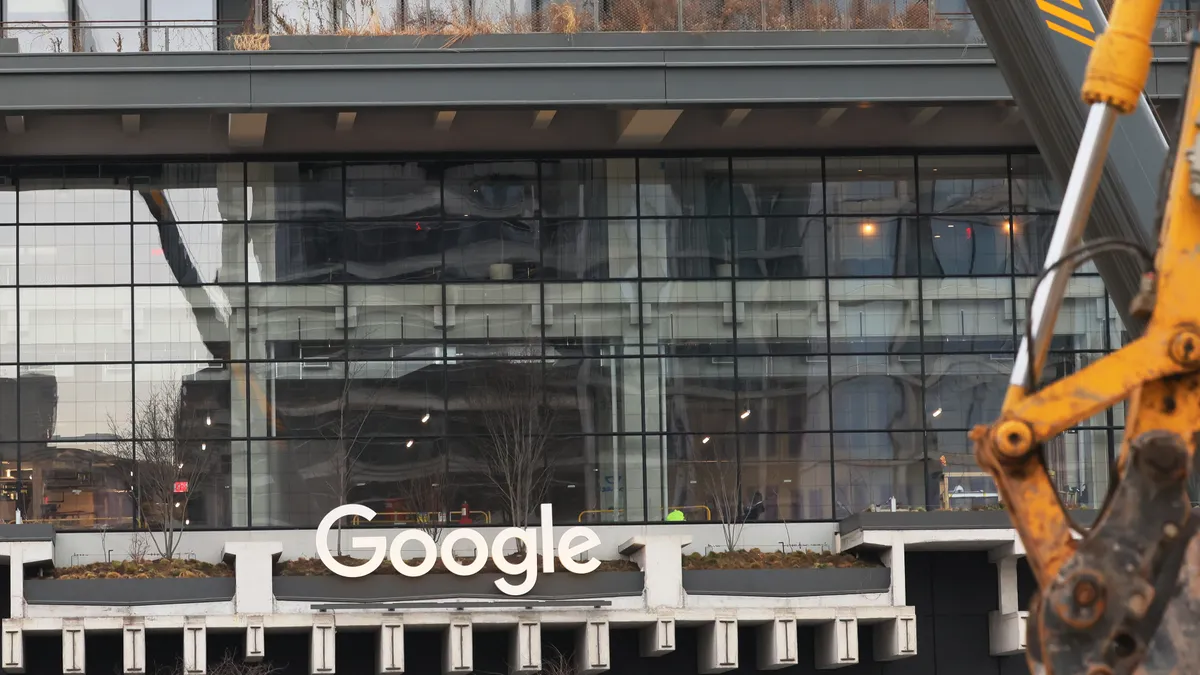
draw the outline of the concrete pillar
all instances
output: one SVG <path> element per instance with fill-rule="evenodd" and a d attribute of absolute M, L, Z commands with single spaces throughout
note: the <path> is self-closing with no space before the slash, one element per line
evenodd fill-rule
<path fill-rule="evenodd" d="M 610 667 L 610 656 L 609 623 L 604 619 L 589 619 L 585 624 L 583 629 L 578 635 L 576 647 L 576 674 L 581 675 L 588 675 L 608 671 Z"/>
<path fill-rule="evenodd" d="M 10 618 L 21 618 L 25 616 L 24 581 L 24 564 L 49 562 L 53 560 L 53 532 L 49 526 L 27 526 L 31 531 L 31 536 L 37 540 L 0 542 L 0 559 L 9 561 L 10 587 Z"/>
<path fill-rule="evenodd" d="M 386 618 L 382 621 L 379 636 L 378 669 L 379 675 L 390 673 L 404 673 L 404 627 L 402 621 L 391 618 Z"/>
<path fill-rule="evenodd" d="M 245 642 L 245 656 L 244 660 L 249 663 L 257 663 L 263 661 L 265 654 L 265 632 L 263 618 L 260 616 L 252 616 L 247 619 Z"/>
<path fill-rule="evenodd" d="M 992 551 L 989 556 L 997 566 L 998 578 L 999 609 L 989 613 L 989 652 L 995 656 L 1022 654 L 1026 648 L 1026 637 L 1028 612 L 1019 608 L 1017 573 L 1017 563 L 1024 551 L 1023 547 L 1018 547 L 1019 541 Z"/>
<path fill-rule="evenodd" d="M 661 656 L 675 650 L 676 640 L 676 626 L 674 616 L 660 615 L 653 624 L 642 629 L 640 636 L 640 656 L 645 657 L 652 657 Z"/>
<path fill-rule="evenodd" d="M 629 556 L 641 569 L 644 575 L 646 605 L 651 609 L 660 608 L 684 607 L 684 593 L 682 579 L 682 556 L 683 548 L 691 544 L 691 537 L 683 535 L 665 536 L 667 535 L 634 537 L 621 544 L 617 549 L 621 554 Z"/>
<path fill-rule="evenodd" d="M 738 625 L 735 617 L 720 617 L 701 628 L 698 647 L 699 651 L 698 665 L 699 673 L 704 675 L 729 671 L 738 669 Z"/>
<path fill-rule="evenodd" d="M 816 632 L 816 669 L 833 669 L 857 664 L 859 660 L 858 637 L 858 625 L 857 618 L 852 616 L 838 616 L 834 621 L 818 625 Z"/>
<path fill-rule="evenodd" d="M 274 612 L 273 579 L 273 565 L 282 553 L 282 542 L 227 542 L 224 547 L 223 556 L 227 563 L 232 562 L 235 569 L 235 594 L 234 599 L 236 610 L 239 614 L 268 614 Z"/>
<path fill-rule="evenodd" d="M 890 661 L 913 656 L 917 654 L 916 619 L 914 614 L 884 621 L 873 626 L 874 657 L 876 661 Z"/>
<path fill-rule="evenodd" d="M 471 622 L 465 619 L 454 619 L 449 625 L 445 640 L 445 651 L 443 661 L 443 672 L 447 674 L 454 673 L 465 673 L 473 671 L 473 634 Z"/>
<path fill-rule="evenodd" d="M 515 627 L 510 645 L 509 661 L 510 673 L 536 673 L 542 670 L 541 637 L 541 622 L 521 620 Z"/>
<path fill-rule="evenodd" d="M 797 625 L 795 617 L 787 616 L 780 616 L 765 624 L 758 629 L 758 646 L 757 665 L 759 670 L 775 670 L 798 665 L 798 648 Z"/>
<path fill-rule="evenodd" d="M 310 675 L 316 675 L 334 673 L 336 661 L 335 646 L 335 628 L 333 616 L 317 616 L 312 627 L 310 646 Z"/>
<path fill-rule="evenodd" d="M 891 571 L 891 604 L 895 607 L 901 607 L 906 606 L 906 590 L 905 545 L 900 533 L 890 533 L 892 540 L 890 548 L 884 550 L 881 556 L 882 561 Z"/>
<path fill-rule="evenodd" d="M 76 619 L 68 619 L 63 621 L 62 636 L 62 662 L 64 675 L 81 675 L 86 672 L 85 667 L 85 641 L 82 620 Z"/>
<path fill-rule="evenodd" d="M 194 674 L 201 675 L 207 671 L 207 654 L 206 627 L 202 619 L 200 620 L 190 620 L 185 623 L 183 634 L 183 658 L 184 672 L 190 675 Z"/>
<path fill-rule="evenodd" d="M 0 646 L 0 668 L 6 673 L 25 673 L 23 642 L 23 631 L 17 622 L 6 619 L 3 623 L 3 642 Z"/>
<path fill-rule="evenodd" d="M 139 620 L 127 620 L 122 629 L 123 661 L 123 668 L 122 672 L 126 675 L 138 675 L 146 672 L 145 635 L 145 627 L 143 622 Z"/>

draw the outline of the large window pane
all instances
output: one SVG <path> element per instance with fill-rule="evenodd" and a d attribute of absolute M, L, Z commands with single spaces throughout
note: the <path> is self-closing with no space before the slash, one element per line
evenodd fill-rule
<path fill-rule="evenodd" d="M 744 414 L 745 408 L 738 410 L 734 374 L 734 359 L 694 358 L 662 358 L 655 364 L 647 364 L 647 374 L 657 365 L 661 381 L 646 384 L 646 396 L 663 395 L 666 402 L 663 428 L 672 433 L 722 433 L 735 431 L 740 415 Z"/>
<path fill-rule="evenodd" d="M 975 214 L 986 213 L 1009 213 L 1009 206 L 1007 158 L 1003 155 L 988 155 L 984 156 L 922 156 L 918 158 L 920 174 L 920 208 L 923 213 L 932 214 L 963 213 Z"/>
<path fill-rule="evenodd" d="M 241 283 L 244 279 L 244 223 L 225 222 L 221 223 L 190 223 L 174 225 L 133 224 L 133 278 L 135 283 L 146 284 L 192 285 L 218 283 Z"/>
<path fill-rule="evenodd" d="M 543 217 L 550 219 L 619 218 L 636 216 L 636 190 L 634 161 L 626 159 L 565 159 L 541 162 L 542 204 Z"/>
<path fill-rule="evenodd" d="M 738 399 L 739 430 L 744 433 L 766 431 L 803 431 L 829 429 L 829 395 L 827 363 L 814 361 L 805 356 L 764 356 L 760 357 L 741 357 L 737 358 L 739 388 Z"/>
<path fill-rule="evenodd" d="M 414 220 L 347 224 L 340 234 L 345 237 L 345 274 L 348 281 L 373 283 L 400 281 L 431 282 L 442 277 L 444 273 L 442 250 L 444 238 L 456 235 L 456 228 L 449 228 L 440 221 Z"/>
<path fill-rule="evenodd" d="M 444 213 L 449 218 L 469 218 L 483 220 L 529 219 L 538 216 L 537 187 L 537 165 L 533 162 L 504 161 L 500 162 L 456 163 L 444 165 L 444 185 L 443 189 Z"/>
<path fill-rule="evenodd" d="M 546 500 L 554 506 L 556 521 L 564 524 L 624 522 L 641 520 L 641 492 L 628 487 L 631 482 L 640 483 L 641 444 L 621 443 L 627 439 L 608 436 L 579 435 L 552 439 L 549 461 L 551 468 Z"/>
<path fill-rule="evenodd" d="M 250 207 L 248 218 L 255 221 L 276 221 L 325 220 L 341 218 L 343 214 L 342 173 L 341 164 L 320 162 L 278 162 L 274 163 L 249 163 L 246 168 Z"/>
<path fill-rule="evenodd" d="M 639 214 L 644 220 L 674 216 L 697 217 L 726 215 L 730 213 L 729 196 L 730 189 L 728 160 L 723 158 L 647 158 L 639 160 Z"/>
<path fill-rule="evenodd" d="M 916 196 L 914 186 L 915 170 L 914 159 L 908 156 L 892 157 L 865 157 L 826 158 L 826 202 L 829 214 L 866 214 L 881 215 L 914 213 L 916 206 Z"/>
<path fill-rule="evenodd" d="M 740 278 L 761 278 L 816 277 L 823 276 L 825 269 L 825 220 L 818 217 L 751 218 L 739 217 L 733 220 L 736 262 L 735 269 Z"/>
<path fill-rule="evenodd" d="M 142 0 L 74 0 L 77 4 L 79 51 L 90 52 L 130 52 L 145 51 L 147 46 L 143 44 L 143 33 L 141 29 L 142 13 Z"/>
<path fill-rule="evenodd" d="M 921 289 L 924 306 L 922 314 L 924 318 L 923 332 L 925 341 L 924 352 L 1000 352 L 1015 353 L 1016 349 L 1013 328 L 1013 285 L 1010 277 L 988 278 L 923 280 Z"/>
<path fill-rule="evenodd" d="M 540 265 L 539 220 L 512 218 L 506 219 L 445 222 L 441 227 L 440 237 L 443 247 L 446 277 L 452 279 L 475 280 L 520 280 L 537 278 Z"/>
<path fill-rule="evenodd" d="M 445 286 L 446 308 L 447 355 L 471 358 L 528 357 L 541 355 L 541 328 L 530 318 L 530 309 L 540 302 L 540 289 L 535 284 L 458 284 Z"/>
<path fill-rule="evenodd" d="M 990 424 L 998 417 L 1007 389 L 1013 362 L 1012 354 L 949 354 L 926 357 L 924 365 L 925 379 L 925 423 L 929 428 L 948 429 L 969 429 L 977 424 Z"/>
<path fill-rule="evenodd" d="M 17 310 L 17 289 L 0 289 L 0 362 L 11 363 L 16 362 L 19 332 L 18 327 L 19 314 Z"/>
<path fill-rule="evenodd" d="M 345 349 L 343 323 L 344 307 L 343 286 L 262 286 L 250 288 L 249 301 L 250 313 L 256 317 L 257 327 L 250 345 L 250 357 L 256 359 L 298 359 L 323 362 L 344 357 Z"/>
<path fill-rule="evenodd" d="M 738 327 L 738 352 L 746 353 L 823 354 L 827 346 L 825 318 L 827 306 L 825 298 L 827 284 L 822 280 L 787 281 L 757 280 L 737 280 L 735 290 L 740 316 Z"/>
<path fill-rule="evenodd" d="M 917 298 L 917 280 L 891 279 L 873 280 L 831 280 L 829 284 L 831 305 L 829 327 L 832 340 L 831 351 L 845 353 L 909 353 L 914 351 L 920 332 L 920 310 Z"/>
<path fill-rule="evenodd" d="M 832 393 L 833 425 L 834 430 L 855 430 L 872 431 L 922 429 L 920 363 L 902 357 L 876 356 L 831 357 L 831 364 L 833 379 Z"/>
<path fill-rule="evenodd" d="M 1105 349 L 1105 292 L 1103 282 L 1099 277 L 1075 276 L 1069 280 L 1062 306 L 1058 314 L 1051 343 L 1052 349 L 1064 351 Z M 1018 278 L 1015 285 L 1018 310 L 1017 333 L 1020 338 L 1026 329 L 1029 299 L 1033 293 L 1033 278 Z"/>
<path fill-rule="evenodd" d="M 749 496 L 738 484 L 737 447 L 736 437 L 732 435 L 672 435 L 664 437 L 667 461 L 667 512 L 677 510 L 682 512 L 686 521 L 737 522 L 749 517 Z M 756 516 L 761 514 L 762 506 L 754 509 Z"/>
<path fill-rule="evenodd" d="M 63 225 L 24 225 L 19 228 L 20 243 L 19 280 L 22 285 L 45 285 L 128 284 L 131 277 L 131 233 L 129 224 Z"/>
<path fill-rule="evenodd" d="M 77 165 L 35 165 L 22 167 L 19 179 L 19 219 L 22 224 L 48 223 L 70 224 L 79 223 L 129 223 L 132 212 L 132 196 L 125 170 L 114 166 L 81 164 Z"/>
<path fill-rule="evenodd" d="M 640 363 L 638 359 L 552 358 L 545 365 L 547 403 L 551 410 L 551 423 L 558 433 L 565 435 L 636 432 L 641 431 L 640 419 L 632 422 L 622 414 L 628 410 L 635 396 L 640 401 L 642 393 L 640 385 Z"/>
<path fill-rule="evenodd" d="M 240 222 L 246 219 L 246 194 L 244 165 L 239 162 L 220 163 L 160 163 L 132 165 L 128 169 L 134 186 L 133 213 L 135 222 L 154 223 L 160 225 L 191 222 L 218 223 L 227 221 Z"/>
<path fill-rule="evenodd" d="M 732 308 L 728 302 L 732 295 L 732 284 L 729 280 L 719 281 L 692 281 L 648 282 L 642 284 L 643 321 L 643 339 L 648 348 L 658 345 L 671 344 L 714 343 L 730 345 L 733 335 Z"/>
<path fill-rule="evenodd" d="M 126 364 L 67 364 L 22 366 L 19 375 L 21 413 L 20 428 L 22 438 L 26 440 L 90 440 L 110 438 L 123 435 L 127 430 L 123 423 L 131 418 L 132 408 L 131 365 Z"/>
<path fill-rule="evenodd" d="M 918 261 L 920 254 L 918 239 L 917 220 L 910 218 L 840 218 L 827 220 L 830 276 L 839 277 L 868 277 L 913 276 L 918 273 Z"/>
<path fill-rule="evenodd" d="M 762 508 L 750 510 L 749 515 L 756 520 L 767 521 L 817 520 L 832 518 L 831 460 L 829 433 L 809 434 L 766 434 L 744 435 L 739 438 L 741 482 L 751 505 L 761 502 Z"/>
<path fill-rule="evenodd" d="M 346 166 L 346 214 L 348 218 L 361 219 L 427 219 L 441 215 L 441 193 L 440 170 L 436 164 L 421 162 L 375 163 L 353 164 Z"/>
<path fill-rule="evenodd" d="M 636 355 L 640 338 L 637 290 L 632 284 L 614 283 L 591 283 L 565 284 L 547 284 L 544 289 L 544 303 L 542 307 L 542 321 L 547 343 L 547 353 L 598 355 L 604 354 L 623 355 Z"/>
<path fill-rule="evenodd" d="M 244 353 L 246 334 L 236 327 L 240 317 L 245 316 L 245 291 L 240 288 L 203 286 L 181 287 L 134 287 L 134 350 L 138 362 L 187 361 L 219 361 L 232 359 L 235 347 L 239 356 Z"/>
<path fill-rule="evenodd" d="M 441 311 L 443 290 L 439 285 L 354 285 L 346 287 L 349 320 L 346 333 L 352 358 L 378 360 L 401 359 L 429 359 L 440 353 L 443 337 L 443 324 L 438 321 Z"/>
<path fill-rule="evenodd" d="M 890 505 L 890 499 L 895 498 L 897 506 L 910 507 L 925 505 L 926 463 L 921 433 L 853 433 L 833 435 L 833 450 L 835 473 L 835 518 L 842 518 L 875 506 Z"/>
<path fill-rule="evenodd" d="M 1049 441 L 1044 448 L 1048 470 L 1061 499 L 1068 508 L 1075 507 L 1100 508 L 1108 491 L 1110 465 L 1115 454 L 1110 452 L 1109 439 L 1110 429 L 1082 430 L 1069 431 Z"/>
<path fill-rule="evenodd" d="M 149 30 L 149 50 L 154 51 L 209 51 L 220 48 L 217 43 L 215 4 L 209 0 L 150 0 L 149 18 L 154 22 Z M 249 17 L 234 17 L 239 20 Z"/>
<path fill-rule="evenodd" d="M 542 245 L 542 273 L 544 278 L 562 280 L 627 278 L 636 276 L 638 268 L 637 249 L 637 221 L 614 221 L 597 219 L 579 220 L 543 220 L 541 233 Z"/>
<path fill-rule="evenodd" d="M 817 215 L 824 213 L 824 197 L 821 185 L 821 158 L 756 158 L 734 160 L 733 165 L 732 213 L 736 216 L 794 216 Z"/>
<path fill-rule="evenodd" d="M 25 363 L 84 362 L 126 362 L 131 361 L 134 317 L 131 302 L 131 289 L 127 287 L 92 287 L 88 288 L 33 288 L 20 290 L 20 360 Z"/>
<path fill-rule="evenodd" d="M 152 440 L 176 438 L 186 442 L 230 438 L 234 429 L 243 430 L 240 421 L 245 415 L 245 397 L 246 385 L 244 367 L 237 363 L 236 368 L 227 363 L 160 363 L 156 364 L 137 364 L 134 368 L 134 397 L 133 414 L 129 421 L 121 420 L 124 426 L 119 435 L 140 440 Z"/>
<path fill-rule="evenodd" d="M 665 219 L 641 220 L 640 227 L 642 273 L 644 277 L 693 278 L 706 279 L 716 277 L 727 277 L 732 275 L 732 240 L 729 220 L 724 218 L 692 219 L 671 218 Z"/>
<path fill-rule="evenodd" d="M 446 368 L 443 361 L 431 360 L 379 361 L 350 361 L 344 365 L 346 382 L 332 381 L 319 405 L 328 411 L 318 431 L 321 437 L 363 445 L 371 438 L 393 437 L 407 440 L 446 433 L 445 414 Z M 357 459 L 357 447 L 342 448 L 352 462 Z M 331 371 L 342 370 L 342 364 L 335 364 Z"/>
<path fill-rule="evenodd" d="M 343 280 L 348 255 L 344 248 L 347 241 L 347 233 L 342 224 L 310 223 L 266 224 L 251 223 L 247 227 L 250 247 L 249 282 L 317 283 Z"/>
<path fill-rule="evenodd" d="M 1013 155 L 1011 159 L 1013 210 L 1018 213 L 1025 212 L 1033 213 L 1052 212 L 1058 210 L 1062 197 L 1061 191 L 1053 179 L 1043 160 L 1037 155 Z"/>
<path fill-rule="evenodd" d="M 24 522 L 46 522 L 61 530 L 87 529 L 124 529 L 133 526 L 132 464 L 127 453 L 121 452 L 122 444 L 97 442 L 85 440 L 47 442 L 43 439 L 21 445 L 21 474 L 28 497 L 19 506 L 23 512 Z M 4 517 L 10 522 L 16 515 L 11 513 Z M 10 464 L 15 475 L 15 463 Z"/>
<path fill-rule="evenodd" d="M 922 246 L 928 248 L 928 253 L 921 256 L 921 275 L 926 276 L 988 276 L 1011 274 L 1012 222 L 1008 216 L 963 216 L 922 218 L 919 222 L 921 230 Z"/>
<path fill-rule="evenodd" d="M 69 0 L 6 0 L 4 21 L 11 23 L 5 30 L 5 37 L 17 38 L 19 42 L 19 52 L 24 53 L 59 53 L 72 51 L 71 37 L 67 22 L 70 18 Z"/>

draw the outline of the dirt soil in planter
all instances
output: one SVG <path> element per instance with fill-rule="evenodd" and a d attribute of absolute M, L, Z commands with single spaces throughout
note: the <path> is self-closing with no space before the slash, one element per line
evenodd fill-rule
<path fill-rule="evenodd" d="M 116 561 L 58 568 L 42 571 L 42 577 L 59 579 L 116 579 L 201 578 L 230 577 L 234 576 L 234 570 L 223 563 L 214 564 L 195 560 L 173 560 L 161 559 L 153 561 Z"/>
<path fill-rule="evenodd" d="M 278 575 L 283 576 L 333 576 L 333 572 L 327 569 L 319 558 L 299 558 L 280 563 Z M 641 570 L 636 563 L 626 560 L 616 560 L 614 561 L 602 561 L 596 572 L 636 572 Z M 352 557 L 334 555 L 335 560 L 347 565 L 356 566 L 364 564 L 366 560 Z M 371 574 L 384 574 L 399 575 L 390 562 L 385 561 Z M 490 557 L 480 573 L 502 574 Z M 434 565 L 429 574 L 449 574 L 440 558 Z M 518 563 L 525 559 L 523 554 L 513 554 L 505 557 L 509 562 Z M 466 565 L 471 562 L 471 558 L 456 558 Z M 541 556 L 539 556 L 538 570 L 541 571 Z"/>
<path fill-rule="evenodd" d="M 783 569 L 858 568 L 880 566 L 880 562 L 867 557 L 848 554 L 836 554 L 829 552 L 798 551 L 786 553 L 778 552 L 764 552 L 758 549 L 727 552 L 711 552 L 705 555 L 693 553 L 683 557 L 683 570 L 738 570 Z"/>

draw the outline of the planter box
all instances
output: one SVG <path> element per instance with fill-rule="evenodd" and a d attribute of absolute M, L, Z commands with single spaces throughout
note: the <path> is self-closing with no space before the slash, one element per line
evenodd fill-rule
<path fill-rule="evenodd" d="M 839 533 L 843 535 L 859 529 L 888 530 L 984 529 L 1011 529 L 1013 525 L 1008 512 L 1000 510 L 988 511 L 939 511 L 917 512 L 863 512 L 849 517 L 839 522 Z M 1098 516 L 1099 509 L 1069 511 L 1071 518 L 1082 527 L 1090 526 Z"/>
<path fill-rule="evenodd" d="M 221 578 L 104 579 L 31 579 L 24 583 L 24 597 L 29 604 L 54 605 L 138 606 L 145 605 L 206 603 L 232 601 L 235 591 L 235 578 Z"/>
<path fill-rule="evenodd" d="M 270 39 L 271 51 L 391 50 L 440 49 L 451 43 L 454 50 L 475 49 L 534 49 L 674 47 L 679 48 L 780 46 L 786 47 L 899 44 L 917 45 L 962 44 L 962 38 L 937 30 L 809 30 L 801 31 L 723 31 L 711 33 L 668 31 L 646 33 L 634 32 L 615 32 L 492 34 L 465 37 L 449 35 L 344 36 L 332 35 L 273 35 Z"/>
<path fill-rule="evenodd" d="M 779 570 L 696 570 L 683 572 L 683 588 L 690 595 L 716 595 L 778 597 L 798 597 L 888 592 L 891 584 L 891 570 L 885 567 L 870 568 L 783 569 Z"/>
<path fill-rule="evenodd" d="M 496 588 L 495 581 L 504 577 L 498 574 L 481 574 L 470 577 L 460 577 L 449 574 L 431 574 L 415 579 L 392 574 L 380 574 L 354 579 L 334 576 L 290 577 L 275 577 L 273 581 L 276 600 L 312 602 L 379 602 L 458 598 L 511 598 Z M 539 574 L 536 585 L 528 594 L 518 597 L 530 599 L 562 599 L 641 596 L 644 588 L 644 575 L 640 572 L 603 572 L 581 575 L 560 571 L 549 575 Z"/>
<path fill-rule="evenodd" d="M 55 531 L 51 525 L 45 524 L 2 524 L 0 528 L 0 541 L 13 542 L 55 541 Z M 0 53 L 4 53 L 5 42 L 13 42 L 15 47 L 16 39 L 0 39 Z"/>

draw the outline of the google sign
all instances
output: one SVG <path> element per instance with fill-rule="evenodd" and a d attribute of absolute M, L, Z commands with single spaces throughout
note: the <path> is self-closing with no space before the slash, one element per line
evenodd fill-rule
<path fill-rule="evenodd" d="M 378 514 L 364 505 L 351 504 L 336 507 L 323 518 L 316 531 L 316 546 L 319 557 L 328 569 L 339 576 L 353 578 L 366 576 L 377 570 L 387 556 L 398 573 L 407 577 L 421 577 L 428 573 L 440 558 L 447 571 L 458 576 L 472 576 L 483 569 L 489 557 L 503 574 L 513 576 L 524 575 L 519 584 L 501 578 L 494 583 L 501 592 L 514 596 L 524 595 L 532 589 L 537 579 L 539 553 L 541 557 L 541 572 L 549 574 L 555 571 L 555 548 L 558 552 L 557 561 L 565 571 L 586 575 L 600 566 L 600 560 L 575 561 L 574 557 L 592 550 L 600 544 L 599 536 L 590 528 L 578 526 L 565 529 L 555 546 L 552 505 L 540 504 L 541 526 L 523 529 L 511 527 L 500 530 L 493 539 L 490 549 L 486 539 L 479 531 L 469 528 L 451 528 L 439 546 L 429 534 L 417 528 L 404 530 L 389 543 L 384 536 L 354 536 L 351 540 L 352 548 L 373 550 L 371 557 L 362 565 L 352 566 L 337 562 L 329 548 L 328 534 L 340 518 L 357 516 L 370 521 Z M 474 544 L 475 558 L 463 564 L 453 556 L 453 547 L 461 542 Z M 517 562 L 508 561 L 504 555 L 505 545 L 511 541 L 519 542 L 527 552 L 524 560 Z M 403 560 L 402 549 L 409 542 L 414 542 L 425 549 L 419 563 Z"/>

